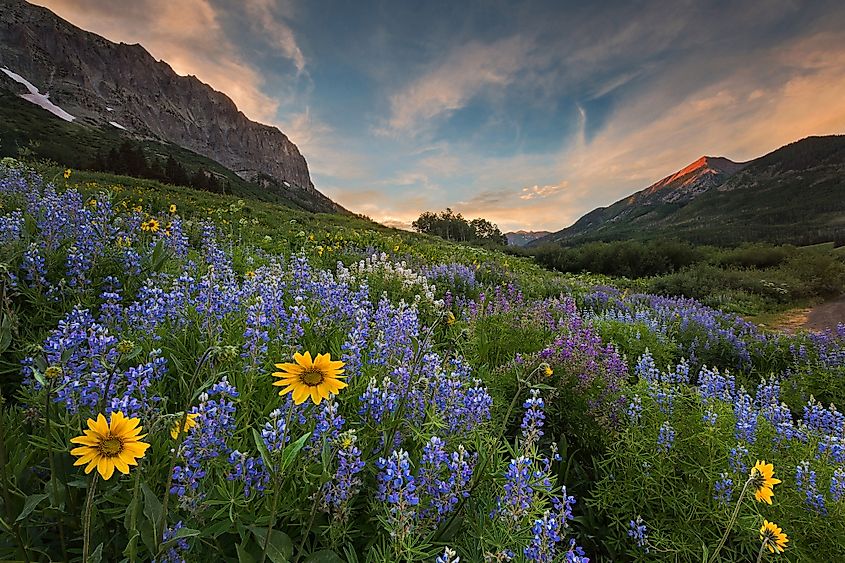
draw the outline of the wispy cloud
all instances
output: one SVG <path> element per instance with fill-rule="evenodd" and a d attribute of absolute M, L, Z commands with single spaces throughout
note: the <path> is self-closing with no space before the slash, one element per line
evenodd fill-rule
<path fill-rule="evenodd" d="M 290 4 L 277 2 L 276 0 L 245 0 L 243 4 L 252 22 L 256 24 L 260 32 L 275 46 L 280 49 L 283 56 L 293 61 L 299 74 L 305 70 L 306 63 L 305 58 L 299 46 L 292 29 L 284 18 L 292 9 Z"/>
<path fill-rule="evenodd" d="M 567 187 L 568 187 L 569 182 L 565 180 L 557 184 L 539 186 L 537 185 L 522 188 L 522 192 L 519 197 L 523 200 L 544 199 L 556 194 Z"/>
<path fill-rule="evenodd" d="M 387 131 L 411 133 L 418 127 L 461 108 L 476 95 L 489 89 L 505 87 L 512 82 L 526 62 L 531 51 L 531 42 L 520 36 L 514 36 L 491 43 L 472 41 L 457 47 L 447 53 L 425 73 L 401 89 L 390 97 L 390 114 L 387 121 Z"/>

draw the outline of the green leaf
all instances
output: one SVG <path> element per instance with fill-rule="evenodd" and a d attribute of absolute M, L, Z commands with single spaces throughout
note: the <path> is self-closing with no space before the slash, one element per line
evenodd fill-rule
<path fill-rule="evenodd" d="M 161 502 L 152 490 L 148 487 L 146 483 L 141 483 L 141 490 L 144 494 L 144 516 L 146 517 L 139 527 L 141 531 L 141 537 L 149 550 L 155 553 L 155 546 L 161 538 L 158 537 L 162 515 L 162 511 Z"/>
<path fill-rule="evenodd" d="M 21 521 L 25 519 L 42 501 L 48 498 L 48 494 L 37 494 L 28 496 L 26 500 L 23 508 L 21 512 L 18 516 L 15 521 L 16 523 Z"/>
<path fill-rule="evenodd" d="M 130 537 L 124 550 L 123 553 L 130 561 L 135 561 L 137 557 L 138 540 L 140 539 L 140 534 L 136 529 Z"/>
<path fill-rule="evenodd" d="M 309 555 L 304 561 L 304 563 L 345 563 L 334 551 L 328 550 L 320 550 Z"/>
<path fill-rule="evenodd" d="M 255 563 L 255 560 L 251 554 L 247 550 L 244 544 L 236 544 L 236 550 L 238 558 L 239 563 Z"/>
<path fill-rule="evenodd" d="M 90 555 L 89 554 L 88 563 L 100 563 L 102 560 L 103 543 L 100 543 Z"/>
<path fill-rule="evenodd" d="M 147 484 L 143 483 L 141 485 L 144 498 L 144 507 L 143 512 L 149 522 L 152 526 L 153 530 L 159 530 L 162 518 L 163 509 L 160 501 Z"/>
<path fill-rule="evenodd" d="M 271 461 L 269 452 L 260 433 L 256 428 L 252 428 L 253 438 L 260 455 L 265 466 L 269 471 L 273 471 L 274 466 Z"/>
<path fill-rule="evenodd" d="M 281 469 L 282 471 L 292 464 L 305 444 L 306 440 L 310 437 L 310 433 L 309 433 L 302 436 L 294 442 L 286 446 L 282 453 Z"/>
<path fill-rule="evenodd" d="M 201 537 L 215 537 L 221 533 L 225 532 L 230 530 L 232 526 L 232 522 L 228 520 L 221 520 L 207 526 L 204 526 L 201 532 Z"/>
<path fill-rule="evenodd" d="M 12 341 L 12 318 L 11 314 L 3 314 L 0 323 L 0 353 L 5 352 L 9 347 Z"/>
<path fill-rule="evenodd" d="M 33 369 L 32 372 L 33 376 L 39 384 L 46 388 L 47 383 L 46 379 L 42 373 L 37 369 Z"/>
<path fill-rule="evenodd" d="M 155 538 L 156 532 L 152 525 L 148 520 L 144 519 L 138 526 L 142 541 L 150 553 L 156 553 Z"/>
<path fill-rule="evenodd" d="M 267 557 L 274 563 L 287 563 L 293 554 L 293 547 L 292 542 L 287 534 L 277 530 L 271 530 L 267 553 Z M 266 528 L 251 527 L 248 529 L 253 533 L 260 548 L 263 550 L 264 543 L 267 531 Z"/>

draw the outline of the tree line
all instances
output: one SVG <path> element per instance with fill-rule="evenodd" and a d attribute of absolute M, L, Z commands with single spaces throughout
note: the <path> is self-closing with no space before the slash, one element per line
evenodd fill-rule
<path fill-rule="evenodd" d="M 507 238 L 496 225 L 485 219 L 479 218 L 469 220 L 448 208 L 440 213 L 427 211 L 422 213 L 411 225 L 417 232 L 435 235 L 451 241 L 475 243 L 491 243 L 503 246 L 507 245 Z"/>
<path fill-rule="evenodd" d="M 201 167 L 191 172 L 172 156 L 168 155 L 166 160 L 155 157 L 147 158 L 140 145 L 129 140 L 125 140 L 117 147 L 112 147 L 106 152 L 98 150 L 93 160 L 88 168 L 92 170 L 155 180 L 175 185 L 186 186 L 217 193 L 231 193 L 231 184 L 229 180 L 222 181 L 212 172 Z"/>

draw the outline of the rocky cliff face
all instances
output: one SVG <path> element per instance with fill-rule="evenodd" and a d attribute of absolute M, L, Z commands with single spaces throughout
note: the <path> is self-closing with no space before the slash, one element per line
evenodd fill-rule
<path fill-rule="evenodd" d="M 213 89 L 193 76 L 178 76 L 166 62 L 156 60 L 140 45 L 117 44 L 97 35 L 77 28 L 46 9 L 18 0 L 0 0 L 0 65 L 23 77 L 49 96 L 49 100 L 76 118 L 75 122 L 101 127 L 120 127 L 141 138 L 153 138 L 177 144 L 216 161 L 249 180 L 259 180 L 270 189 L 301 192 L 297 196 L 309 195 L 322 202 L 321 210 L 331 207 L 341 209 L 316 191 L 310 178 L 307 163 L 296 146 L 279 129 L 249 120 L 226 95 Z M 15 86 L 0 74 L 0 83 Z"/>

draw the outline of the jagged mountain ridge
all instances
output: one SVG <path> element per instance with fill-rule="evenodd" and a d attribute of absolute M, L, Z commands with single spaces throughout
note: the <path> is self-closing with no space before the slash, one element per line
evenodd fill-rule
<path fill-rule="evenodd" d="M 845 135 L 830 135 L 799 140 L 746 163 L 737 163 L 724 158 L 703 157 L 690 165 L 644 189 L 607 207 L 598 208 L 584 215 L 571 226 L 532 242 L 528 246 L 556 243 L 571 244 L 600 240 L 641 239 L 672 236 L 702 243 L 727 244 L 746 241 L 807 244 L 845 238 Z"/>
<path fill-rule="evenodd" d="M 172 143 L 218 162 L 247 180 L 260 184 L 264 189 L 285 192 L 304 207 L 314 211 L 344 211 L 340 207 L 314 188 L 305 159 L 296 146 L 278 128 L 251 121 L 241 112 L 230 98 L 192 76 L 179 76 L 165 61 L 157 61 L 140 45 L 118 44 L 74 26 L 48 10 L 20 0 L 0 0 L 0 65 L 23 77 L 49 96 L 50 101 L 75 117 L 74 123 L 103 128 L 119 127 L 139 139 L 154 139 Z M 24 87 L 4 74 L 0 74 L 0 85 L 25 94 Z"/>

